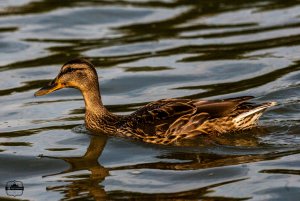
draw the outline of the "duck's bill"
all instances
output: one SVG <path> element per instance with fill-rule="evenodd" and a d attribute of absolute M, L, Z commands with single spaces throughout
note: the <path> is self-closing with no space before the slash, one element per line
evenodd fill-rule
<path fill-rule="evenodd" d="M 34 94 L 36 96 L 42 96 L 53 92 L 62 88 L 64 87 L 59 83 L 54 82 L 53 84 L 53 82 L 48 85 L 43 87 Z"/>

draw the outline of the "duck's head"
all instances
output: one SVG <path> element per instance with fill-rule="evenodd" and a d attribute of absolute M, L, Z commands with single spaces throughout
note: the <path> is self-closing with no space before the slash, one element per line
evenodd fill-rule
<path fill-rule="evenodd" d="M 98 89 L 98 78 L 97 73 L 93 65 L 89 61 L 79 58 L 81 59 L 74 59 L 69 61 L 63 65 L 59 73 L 56 78 L 47 85 L 43 87 L 35 93 L 35 96 L 40 96 L 45 95 L 57 90 L 64 88 L 76 88 L 82 91 L 88 90 L 92 87 L 97 87 Z"/>

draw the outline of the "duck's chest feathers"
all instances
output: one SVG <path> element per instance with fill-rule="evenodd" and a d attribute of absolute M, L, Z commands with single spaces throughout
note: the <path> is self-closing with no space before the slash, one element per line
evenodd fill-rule
<path fill-rule="evenodd" d="M 86 127 L 87 129 L 93 132 L 102 133 L 111 135 L 115 135 L 116 129 L 115 125 L 116 123 L 116 119 L 114 116 L 97 114 L 93 113 L 86 113 L 85 117 L 85 121 Z"/>

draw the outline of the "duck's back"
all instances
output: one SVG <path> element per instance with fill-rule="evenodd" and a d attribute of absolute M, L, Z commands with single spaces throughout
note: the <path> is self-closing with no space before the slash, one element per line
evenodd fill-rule
<path fill-rule="evenodd" d="M 222 100 L 209 101 L 185 99 L 164 99 L 150 103 L 124 118 L 119 123 L 117 131 L 119 135 L 140 139 L 147 142 L 159 144 L 168 144 L 183 138 L 191 138 L 203 134 L 220 134 L 232 131 L 247 129 L 255 126 L 258 119 L 264 110 L 269 107 L 274 105 L 274 102 L 257 105 L 252 103 L 244 102 L 254 97 L 247 96 Z"/>

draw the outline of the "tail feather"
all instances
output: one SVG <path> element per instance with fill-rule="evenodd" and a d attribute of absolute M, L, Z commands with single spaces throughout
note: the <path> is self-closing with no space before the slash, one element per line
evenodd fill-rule
<path fill-rule="evenodd" d="M 266 109 L 270 107 L 274 106 L 278 103 L 274 102 L 266 102 L 268 103 L 264 103 L 252 109 L 242 113 L 236 116 L 233 120 L 234 124 L 235 122 L 236 127 L 243 128 L 245 128 L 253 126 L 256 124 L 259 118 Z"/>

